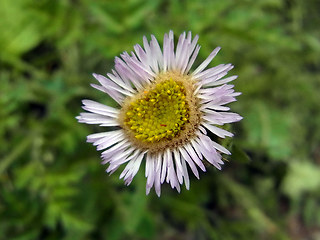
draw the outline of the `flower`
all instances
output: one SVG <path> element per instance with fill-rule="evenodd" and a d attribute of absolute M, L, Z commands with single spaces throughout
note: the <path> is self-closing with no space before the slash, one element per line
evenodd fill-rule
<path fill-rule="evenodd" d="M 233 64 L 223 64 L 207 69 L 206 68 L 221 48 L 214 49 L 204 62 L 199 65 L 194 71 L 190 71 L 200 49 L 197 35 L 192 39 L 191 32 L 181 34 L 174 51 L 174 36 L 172 30 L 168 34 L 164 35 L 162 51 L 155 37 L 151 34 L 151 42 L 144 36 L 143 41 L 144 48 L 137 44 L 130 56 L 126 51 L 115 59 L 115 70 L 105 76 L 93 74 L 101 85 L 91 84 L 95 88 L 106 93 L 118 103 L 121 108 L 117 109 L 91 100 L 83 100 L 83 109 L 89 112 L 79 114 L 77 118 L 81 123 L 96 124 L 106 127 L 108 131 L 89 135 L 86 140 L 96 146 L 98 150 L 104 150 L 101 155 L 103 165 L 109 163 L 106 171 L 112 175 L 121 165 L 127 163 L 120 176 L 128 186 L 138 171 L 142 162 L 145 161 L 146 195 L 154 185 L 158 197 L 161 192 L 161 184 L 165 181 L 180 192 L 180 185 L 184 183 L 188 190 L 190 183 L 187 164 L 195 176 L 199 179 L 198 166 L 202 171 L 206 171 L 204 161 L 208 162 L 220 170 L 223 163 L 221 154 L 231 154 L 227 149 L 207 136 L 208 131 L 221 138 L 232 137 L 232 133 L 218 127 L 224 124 L 239 121 L 243 118 L 235 113 L 228 112 L 229 108 L 223 105 L 234 101 L 240 93 L 234 92 L 233 85 L 226 84 L 238 78 L 237 76 L 223 77 L 233 68 Z"/>

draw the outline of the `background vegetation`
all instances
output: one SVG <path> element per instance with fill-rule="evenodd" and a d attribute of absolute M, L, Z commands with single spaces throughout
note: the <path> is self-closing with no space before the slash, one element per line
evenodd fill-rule
<path fill-rule="evenodd" d="M 0 209 L 0 239 L 28 240 L 39 239 L 120 239 L 240 239 L 320 239 L 320 40 L 319 0 L 213 0 L 164 0 L 110 0 L 106 1 L 74 0 L 0 0 Z M 193 176 L 190 191 L 183 189 L 180 195 L 164 184 L 161 199 L 153 193 L 145 197 L 145 181 L 143 168 L 138 174 L 130 187 L 125 187 L 119 178 L 119 171 L 110 177 L 104 172 L 105 167 L 100 165 L 99 153 L 89 144 L 85 142 L 85 136 L 100 129 L 76 123 L 75 117 L 81 110 L 81 99 L 88 98 L 107 103 L 111 100 L 105 95 L 89 87 L 89 83 L 94 82 L 91 72 L 106 73 L 112 69 L 114 57 L 125 51 L 131 51 L 135 43 L 142 43 L 142 36 L 153 34 L 162 42 L 163 34 L 171 29 L 178 35 L 187 29 L 200 36 L 200 63 L 218 44 L 223 49 L 211 65 L 232 62 L 236 66 L 232 73 L 239 76 L 234 88 L 244 93 L 230 107 L 245 117 L 241 122 L 232 126 L 236 136 L 232 143 L 226 143 L 234 153 L 220 173 L 212 167 L 197 181 Z"/>

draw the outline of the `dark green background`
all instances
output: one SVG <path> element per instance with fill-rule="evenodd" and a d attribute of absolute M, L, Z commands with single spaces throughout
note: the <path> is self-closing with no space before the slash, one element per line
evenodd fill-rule
<path fill-rule="evenodd" d="M 318 0 L 215 0 L 153 1 L 133 0 L 111 1 L 67 0 L 0 0 L 0 226 L 0 239 L 30 240 L 37 239 L 172 239 L 176 240 L 229 239 L 320 239 L 320 45 L 319 14 L 320 4 Z M 108 96 L 89 87 L 89 83 L 95 82 L 90 73 L 95 72 L 105 74 L 113 68 L 113 59 L 123 51 L 132 51 L 134 43 L 142 43 L 142 36 L 154 34 L 162 44 L 163 34 L 172 29 L 178 37 L 181 32 L 190 30 L 195 34 L 199 34 L 201 48 L 197 64 L 204 60 L 217 45 L 223 48 L 211 65 L 231 62 L 236 66 L 232 73 L 240 76 L 235 82 L 235 89 L 244 93 L 230 107 L 244 117 L 241 122 L 230 126 L 236 137 L 224 143 L 234 152 L 220 172 L 209 166 L 207 173 L 201 175 L 199 181 L 191 177 L 191 191 L 183 189 L 181 195 L 164 184 L 161 199 L 152 191 L 149 196 L 145 196 L 144 166 L 140 169 L 131 186 L 126 188 L 119 178 L 120 170 L 110 177 L 104 172 L 105 166 L 100 165 L 99 153 L 89 144 L 85 142 L 86 135 L 102 129 L 77 123 L 75 116 L 81 112 L 81 99 L 88 98 L 107 104 L 111 102 Z"/>

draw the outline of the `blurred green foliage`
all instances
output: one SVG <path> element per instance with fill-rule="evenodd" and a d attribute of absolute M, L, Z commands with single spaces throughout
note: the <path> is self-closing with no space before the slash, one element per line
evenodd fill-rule
<path fill-rule="evenodd" d="M 320 233 L 320 59 L 319 1 L 315 0 L 227 0 L 221 1 L 197 0 L 149 0 L 98 1 L 80 0 L 0 0 L 0 157 L 0 239 L 24 240 L 43 239 L 200 239 L 320 239 Z M 236 67 L 232 72 L 240 77 L 235 82 L 237 90 L 244 93 L 230 107 L 245 117 L 241 122 L 232 126 L 236 136 L 232 142 L 226 143 L 233 152 L 221 173 L 212 167 L 197 181 L 193 176 L 190 191 L 183 189 L 180 195 L 164 184 L 161 199 L 153 193 L 145 197 L 145 181 L 143 167 L 131 186 L 126 188 L 118 178 L 119 172 L 109 176 L 104 173 L 104 167 L 99 164 L 99 153 L 89 144 L 85 143 L 85 136 L 101 129 L 78 124 L 74 117 L 81 112 L 81 99 L 88 98 L 108 104 L 114 104 L 107 96 L 89 87 L 92 72 L 105 73 L 112 69 L 114 57 L 123 51 L 132 51 L 134 43 L 142 43 L 142 36 L 153 34 L 159 39 L 171 29 L 178 35 L 187 29 L 200 36 L 201 49 L 198 64 L 218 45 L 223 48 L 213 64 L 232 62 Z"/>

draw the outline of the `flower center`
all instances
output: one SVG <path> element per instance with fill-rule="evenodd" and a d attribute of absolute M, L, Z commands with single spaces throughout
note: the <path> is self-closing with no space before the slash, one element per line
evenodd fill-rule
<path fill-rule="evenodd" d="M 176 73 L 164 73 L 159 75 L 155 81 L 135 96 L 126 100 L 123 106 L 119 119 L 122 127 L 128 135 L 132 142 L 140 148 L 151 150 L 151 152 L 159 151 L 168 148 L 173 148 L 183 144 L 195 135 L 195 131 L 199 125 L 200 115 L 198 108 L 198 101 L 194 94 L 194 85 L 189 76 L 183 76 Z"/>
<path fill-rule="evenodd" d="M 132 102 L 131 103 L 126 113 L 125 123 L 132 131 L 136 138 L 144 142 L 158 142 L 164 139 L 170 140 L 176 136 L 184 129 L 184 125 L 189 121 L 189 107 L 185 100 L 186 98 L 186 91 L 182 83 L 174 81 L 170 79 L 157 84 L 152 90 L 144 91 L 142 97 Z"/>

